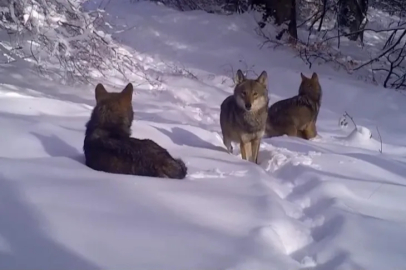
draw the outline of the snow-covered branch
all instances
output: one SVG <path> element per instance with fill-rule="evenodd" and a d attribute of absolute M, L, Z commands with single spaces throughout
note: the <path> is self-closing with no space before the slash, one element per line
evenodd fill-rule
<path fill-rule="evenodd" d="M 8 46 L 10 49 L 8 53 L 14 57 L 24 59 L 31 58 L 35 62 L 41 73 L 46 73 L 51 70 L 57 70 L 67 84 L 77 81 L 87 81 L 92 72 L 96 72 L 103 76 L 106 70 L 114 69 L 125 77 L 130 72 L 136 71 L 135 64 L 129 58 L 125 51 L 119 50 L 114 41 L 110 36 L 101 31 L 97 30 L 99 25 L 103 23 L 102 10 L 87 12 L 81 9 L 81 1 L 77 0 L 2 0 L 0 4 L 0 28 L 8 32 L 10 39 Z"/>

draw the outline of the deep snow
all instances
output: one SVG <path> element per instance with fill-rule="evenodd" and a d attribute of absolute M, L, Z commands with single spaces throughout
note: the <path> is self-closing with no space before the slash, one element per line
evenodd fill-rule
<path fill-rule="evenodd" d="M 126 0 L 114 0 L 106 9 L 110 27 L 105 28 L 159 81 L 152 85 L 135 76 L 132 81 L 136 88 L 133 100 L 135 118 L 133 129 L 133 137 L 154 139 L 177 157 L 182 157 L 189 167 L 187 179 L 183 181 L 108 174 L 94 171 L 84 165 L 82 147 L 86 122 L 95 103 L 93 86 L 69 87 L 38 77 L 28 63 L 20 62 L 0 66 L 0 124 L 3 135 L 0 146 L 0 269 L 243 269 L 316 269 L 323 270 L 346 269 L 366 270 L 402 269 L 406 264 L 406 198 L 406 146 L 404 142 L 406 122 L 404 105 L 406 98 L 402 93 L 376 87 L 324 66 L 316 66 L 311 71 L 288 51 L 259 49 L 261 42 L 253 30 L 255 24 L 250 15 L 219 16 L 196 11 L 183 13 L 147 2 L 130 3 Z M 239 155 L 229 155 L 222 144 L 218 120 L 220 102 L 233 91 L 231 77 L 238 68 L 251 70 L 258 74 L 263 70 L 268 71 L 271 103 L 297 94 L 301 72 L 308 75 L 318 71 L 324 93 L 318 124 L 320 136 L 311 141 L 282 137 L 262 140 L 259 166 L 242 160 Z M 120 91 L 127 83 L 112 75 L 107 79 L 95 78 L 95 82 L 103 82 L 108 90 Z M 359 126 L 355 129 L 350 119 L 346 128 L 338 124 L 346 110 Z M 89 1 L 87 8 L 97 7 L 96 1 Z M 382 154 L 381 145 L 376 126 L 382 138 Z M 251 71 L 248 76 L 257 76 Z"/>

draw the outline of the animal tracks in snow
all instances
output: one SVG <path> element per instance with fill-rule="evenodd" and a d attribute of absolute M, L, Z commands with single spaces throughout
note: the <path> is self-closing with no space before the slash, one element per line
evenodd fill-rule
<path fill-rule="evenodd" d="M 293 152 L 285 148 L 274 147 L 268 144 L 261 144 L 263 151 L 260 151 L 260 155 L 259 160 L 260 158 L 262 168 L 266 171 L 272 173 L 276 171 L 285 165 L 289 163 L 294 166 L 302 165 L 309 166 L 315 168 L 319 167 L 313 163 L 313 156 L 320 155 L 320 153 L 315 152 L 311 151 L 307 154 L 297 153 L 299 152 Z"/>
<path fill-rule="evenodd" d="M 280 246 L 282 251 L 286 254 L 290 255 L 298 264 L 298 268 L 303 269 L 318 269 L 317 257 L 312 252 L 312 247 L 318 243 L 331 237 L 343 227 L 344 219 L 339 215 L 325 217 L 323 214 L 326 210 L 334 205 L 336 201 L 334 198 L 326 197 L 320 198 L 312 196 L 313 192 L 322 189 L 334 189 L 335 184 L 325 184 L 322 178 L 311 173 L 312 172 L 321 170 L 320 166 L 314 163 L 314 157 L 319 157 L 321 153 L 310 151 L 306 154 L 291 151 L 285 148 L 275 147 L 266 143 L 261 144 L 260 162 L 260 166 L 281 185 L 285 187 L 286 193 L 281 197 L 282 203 L 290 206 L 285 208 L 286 219 L 276 220 L 270 220 L 268 224 L 263 226 L 256 231 L 256 237 L 261 237 L 265 241 L 277 241 L 277 246 Z M 319 269 L 325 269 L 322 265 Z"/>
<path fill-rule="evenodd" d="M 218 169 L 209 169 L 211 170 L 200 171 L 193 173 L 188 176 L 190 179 L 194 179 L 211 178 L 225 178 L 228 176 L 244 177 L 246 175 L 247 171 L 245 170 L 238 171 L 224 172 Z"/>
<path fill-rule="evenodd" d="M 277 253 L 288 255 L 296 265 L 296 269 L 309 269 L 331 270 L 327 267 L 333 266 L 333 269 L 341 265 L 339 258 L 326 259 L 319 256 L 319 247 L 324 245 L 336 237 L 344 227 L 346 220 L 341 214 L 330 210 L 337 205 L 336 193 L 350 195 L 351 191 L 344 185 L 336 181 L 326 181 L 324 174 L 328 175 L 329 164 L 332 162 L 331 166 L 339 165 L 341 158 L 337 156 L 327 163 L 322 160 L 331 155 L 313 151 L 314 148 L 304 146 L 301 151 L 292 151 L 282 145 L 275 146 L 265 141 L 261 145 L 258 166 L 241 160 L 238 146 L 234 148 L 233 155 L 238 160 L 237 165 L 247 169 L 229 168 L 221 168 L 201 170 L 192 173 L 187 177 L 192 180 L 222 178 L 245 178 L 249 175 L 259 179 L 248 185 L 256 195 L 254 201 L 261 221 L 247 233 L 246 238 L 242 240 L 243 258 L 233 266 L 237 269 L 246 269 L 251 268 L 260 269 L 264 266 L 259 261 L 265 262 L 271 259 Z M 213 141 L 220 140 L 222 136 L 214 132 L 205 139 Z M 215 138 L 210 139 L 214 134 Z"/>

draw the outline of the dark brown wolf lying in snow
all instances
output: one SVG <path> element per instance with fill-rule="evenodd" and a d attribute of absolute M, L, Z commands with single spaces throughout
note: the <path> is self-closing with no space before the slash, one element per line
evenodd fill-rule
<path fill-rule="evenodd" d="M 166 178 L 183 179 L 187 173 L 187 167 L 181 159 L 174 159 L 166 149 L 149 139 L 138 139 L 130 137 L 133 118 L 132 96 L 133 92 L 133 86 L 130 82 L 121 93 L 108 93 L 102 84 L 97 85 L 95 91 L 96 105 L 92 112 L 91 117 L 86 126 L 86 132 L 83 147 L 87 166 L 95 170 L 113 173 Z"/>

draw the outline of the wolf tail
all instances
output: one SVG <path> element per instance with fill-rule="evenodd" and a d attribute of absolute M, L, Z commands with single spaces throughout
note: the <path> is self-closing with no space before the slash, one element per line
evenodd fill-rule
<path fill-rule="evenodd" d="M 184 162 L 180 159 L 176 159 L 172 158 L 163 166 L 160 168 L 162 176 L 174 179 L 183 179 L 186 177 L 187 173 L 187 167 Z"/>

